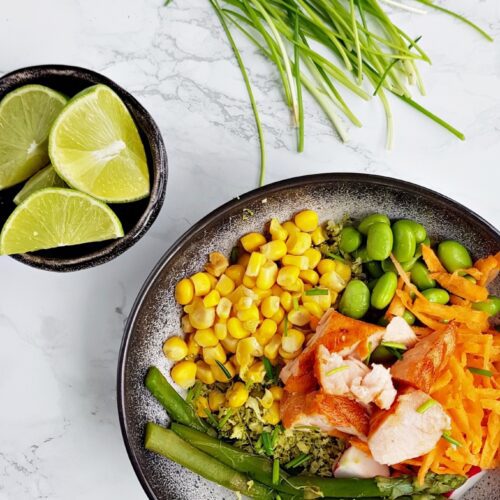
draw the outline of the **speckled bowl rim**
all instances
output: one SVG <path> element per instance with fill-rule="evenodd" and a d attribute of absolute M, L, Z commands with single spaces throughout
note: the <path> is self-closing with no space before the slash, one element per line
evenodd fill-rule
<path fill-rule="evenodd" d="M 111 241 L 105 247 L 82 256 L 71 258 L 46 257 L 31 253 L 12 255 L 13 259 L 35 268 L 51 271 L 64 272 L 69 272 L 81 270 L 103 264 L 117 257 L 139 241 L 149 229 L 157 217 L 161 209 L 165 198 L 168 175 L 168 159 L 162 135 L 158 126 L 148 111 L 127 91 L 108 77 L 87 68 L 65 65 L 50 64 L 32 66 L 21 68 L 6 74 L 0 78 L 0 89 L 12 90 L 22 85 L 31 83 L 38 78 L 55 77 L 61 76 L 78 79 L 88 82 L 89 86 L 96 84 L 104 84 L 113 89 L 120 97 L 131 112 L 138 127 L 149 140 L 143 146 L 149 150 L 151 157 L 150 171 L 153 175 L 153 181 L 148 203 L 142 215 L 133 227 L 121 238 Z"/>
<path fill-rule="evenodd" d="M 243 209 L 252 202 L 272 194 L 288 189 L 302 186 L 336 182 L 354 182 L 386 186 L 417 194 L 425 199 L 429 199 L 444 206 L 449 210 L 459 212 L 461 216 L 467 218 L 470 222 L 481 226 L 495 238 L 500 246 L 500 233 L 494 226 L 470 209 L 448 197 L 425 187 L 405 181 L 388 177 L 368 174 L 341 172 L 309 175 L 291 178 L 270 184 L 250 191 L 225 203 L 211 212 L 196 223 L 173 243 L 160 259 L 151 272 L 140 290 L 131 310 L 125 327 L 118 358 L 117 383 L 117 403 L 120 426 L 126 450 L 133 468 L 139 481 L 150 500 L 158 499 L 140 466 L 134 450 L 130 444 L 128 437 L 129 431 L 126 417 L 127 411 L 125 405 L 125 368 L 128 350 L 136 319 L 145 298 L 164 267 L 175 255 L 188 239 L 218 219 L 239 208 Z"/>

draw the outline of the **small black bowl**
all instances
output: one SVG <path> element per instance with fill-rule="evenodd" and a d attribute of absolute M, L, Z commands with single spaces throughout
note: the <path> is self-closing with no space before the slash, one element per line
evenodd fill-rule
<path fill-rule="evenodd" d="M 11 256 L 15 259 L 27 265 L 41 269 L 62 272 L 75 271 L 100 265 L 118 256 L 138 241 L 148 230 L 156 218 L 164 202 L 168 171 L 167 156 L 163 140 L 159 129 L 151 116 L 135 98 L 113 81 L 102 75 L 84 68 L 61 65 L 42 65 L 19 69 L 0 78 L 0 100 L 8 93 L 19 87 L 29 84 L 42 84 L 71 97 L 88 87 L 98 84 L 106 85 L 115 91 L 127 107 L 133 118 L 143 142 L 150 174 L 150 194 L 148 198 L 131 203 L 110 205 L 122 223 L 125 235 L 119 239 L 40 251 Z M 0 192 L 0 228 L 15 208 L 13 198 L 23 185 L 20 184 Z"/>

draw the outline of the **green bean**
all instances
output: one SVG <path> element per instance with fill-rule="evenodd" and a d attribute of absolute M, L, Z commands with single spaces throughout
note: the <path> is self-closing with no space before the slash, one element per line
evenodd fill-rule
<path fill-rule="evenodd" d="M 361 234 L 366 235 L 368 234 L 368 230 L 371 225 L 375 223 L 381 222 L 386 224 L 390 226 L 390 221 L 387 216 L 383 214 L 379 214 L 375 213 L 368 216 L 362 219 L 358 226 L 358 230 Z"/>
<path fill-rule="evenodd" d="M 347 285 L 342 295 L 339 306 L 339 311 L 346 316 L 356 319 L 362 318 L 368 310 L 370 305 L 370 292 L 367 285 L 363 282 L 357 279 L 353 279 Z"/>
<path fill-rule="evenodd" d="M 362 237 L 361 233 L 352 226 L 348 226 L 343 228 L 340 234 L 340 238 L 339 247 L 342 251 L 347 253 L 351 253 L 358 249 L 362 242 Z"/>
<path fill-rule="evenodd" d="M 419 260 L 414 265 L 411 271 L 411 281 L 416 285 L 419 290 L 423 290 L 436 287 L 436 281 L 430 277 L 430 275 L 425 263 Z"/>
<path fill-rule="evenodd" d="M 405 223 L 410 226 L 414 234 L 417 245 L 418 244 L 426 241 L 427 237 L 427 233 L 425 227 L 421 224 L 417 222 L 412 220 L 404 219 Z"/>
<path fill-rule="evenodd" d="M 447 240 L 440 243 L 438 247 L 437 254 L 440 261 L 449 272 L 454 272 L 460 269 L 466 269 L 472 267 L 472 260 L 468 251 L 465 247 L 458 242 L 453 240 Z"/>
<path fill-rule="evenodd" d="M 364 264 L 365 268 L 369 275 L 373 278 L 378 278 L 383 275 L 383 271 L 379 262 L 375 261 L 369 261 Z"/>
<path fill-rule="evenodd" d="M 406 309 L 405 310 L 402 316 L 403 318 L 410 326 L 414 324 L 416 320 L 416 318 L 414 314 L 410 311 Z"/>
<path fill-rule="evenodd" d="M 383 309 L 388 306 L 392 299 L 395 293 L 397 286 L 397 275 L 392 272 L 387 272 L 380 278 L 379 278 L 372 292 L 371 297 L 371 304 L 374 308 L 379 309 Z"/>
<path fill-rule="evenodd" d="M 392 251 L 394 256 L 398 262 L 406 262 L 413 258 L 416 250 L 416 237 L 412 225 L 406 220 L 399 220 L 392 225 L 392 229 L 394 240 L 393 248 Z"/>
<path fill-rule="evenodd" d="M 367 245 L 368 257 L 372 260 L 382 261 L 390 256 L 393 245 L 393 234 L 390 226 L 383 222 L 375 222 L 368 228 Z"/>
<path fill-rule="evenodd" d="M 478 302 L 472 304 L 472 308 L 476 310 L 482 311 L 487 313 L 488 315 L 493 317 L 500 313 L 500 297 L 495 296 L 491 294 L 486 301 Z"/>
<path fill-rule="evenodd" d="M 449 294 L 446 290 L 438 288 L 429 288 L 422 291 L 423 296 L 430 302 L 434 303 L 443 304 L 447 304 L 450 298 Z"/>

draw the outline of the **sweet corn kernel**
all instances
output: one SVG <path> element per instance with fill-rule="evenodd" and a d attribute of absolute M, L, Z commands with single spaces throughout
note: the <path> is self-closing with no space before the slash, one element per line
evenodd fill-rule
<path fill-rule="evenodd" d="M 272 293 L 271 289 L 263 289 L 256 287 L 255 286 L 252 290 L 257 296 L 257 302 L 259 302 L 272 295 Z"/>
<path fill-rule="evenodd" d="M 264 412 L 263 416 L 263 420 L 268 424 L 273 425 L 277 425 L 280 421 L 280 406 L 278 402 L 274 401 L 269 409 Z"/>
<path fill-rule="evenodd" d="M 285 310 L 281 307 L 280 307 L 275 315 L 270 318 L 271 319 L 277 324 L 281 323 L 284 318 L 285 314 L 286 314 Z"/>
<path fill-rule="evenodd" d="M 235 368 L 235 370 L 239 370 L 240 368 L 236 355 L 235 353 L 232 357 L 231 355 L 230 361 L 233 365 Z"/>
<path fill-rule="evenodd" d="M 342 262 L 338 261 L 336 263 L 335 270 L 346 283 L 350 280 L 351 276 L 351 270 L 350 266 Z"/>
<path fill-rule="evenodd" d="M 320 226 L 318 226 L 312 233 L 311 235 L 313 244 L 315 245 L 319 245 L 323 243 L 327 240 L 327 236 L 326 232 L 324 228 Z"/>
<path fill-rule="evenodd" d="M 281 340 L 281 346 L 283 350 L 287 353 L 293 353 L 301 348 L 305 340 L 305 336 L 303 332 L 297 329 L 289 328 L 287 335 L 284 335 Z"/>
<path fill-rule="evenodd" d="M 333 291 L 338 293 L 344 289 L 346 285 L 346 281 L 335 271 L 329 271 L 321 276 L 320 281 L 319 280 L 320 285 L 328 288 Z"/>
<path fill-rule="evenodd" d="M 248 337 L 251 333 L 243 327 L 242 322 L 237 318 L 233 317 L 228 319 L 227 324 L 228 331 L 231 336 L 236 339 L 242 339 Z"/>
<path fill-rule="evenodd" d="M 194 332 L 194 329 L 189 320 L 189 316 L 187 315 L 183 315 L 181 319 L 181 327 L 183 332 L 187 334 L 190 333 Z"/>
<path fill-rule="evenodd" d="M 297 309 L 293 309 L 287 314 L 289 322 L 293 325 L 300 326 L 304 326 L 309 323 L 310 317 L 310 313 L 305 307 L 301 305 Z"/>
<path fill-rule="evenodd" d="M 292 221 L 287 221 L 283 223 L 282 226 L 287 232 L 289 237 L 294 234 L 301 231 L 300 230 Z"/>
<path fill-rule="evenodd" d="M 244 328 L 250 332 L 252 334 L 256 332 L 258 327 L 259 327 L 260 321 L 261 320 L 256 320 L 250 319 L 252 320 L 248 320 L 243 323 Z"/>
<path fill-rule="evenodd" d="M 282 336 L 280 335 L 274 335 L 270 342 L 264 347 L 264 354 L 269 360 L 273 360 L 277 357 L 281 343 Z"/>
<path fill-rule="evenodd" d="M 265 244 L 260 247 L 260 252 L 268 259 L 272 261 L 276 261 L 281 259 L 282 257 L 286 255 L 287 251 L 287 247 L 285 242 L 281 240 L 274 240 Z"/>
<path fill-rule="evenodd" d="M 238 310 L 237 317 L 243 323 L 250 320 L 259 320 L 260 316 L 258 307 L 255 305 L 253 305 L 249 308 L 245 310 L 239 311 Z"/>
<path fill-rule="evenodd" d="M 194 338 L 194 334 L 190 335 L 187 341 L 188 352 L 188 356 L 193 358 L 197 357 L 200 351 L 200 346 L 195 342 Z"/>
<path fill-rule="evenodd" d="M 280 306 L 280 297 L 272 295 L 263 299 L 260 308 L 262 315 L 266 318 L 270 318 L 275 315 L 278 311 Z"/>
<path fill-rule="evenodd" d="M 197 368 L 196 364 L 192 361 L 181 361 L 174 365 L 171 371 L 171 376 L 174 382 L 182 388 L 187 389 L 195 384 L 195 380 Z"/>
<path fill-rule="evenodd" d="M 254 336 L 262 347 L 269 343 L 272 338 L 277 330 L 277 326 L 276 322 L 270 319 L 265 319 L 261 325 L 255 333 Z"/>
<path fill-rule="evenodd" d="M 285 255 L 282 259 L 282 264 L 285 266 L 294 266 L 298 267 L 301 271 L 303 270 L 307 270 L 309 267 L 309 262 L 308 258 L 304 255 L 303 256 L 289 255 Z"/>
<path fill-rule="evenodd" d="M 219 382 L 226 383 L 234 377 L 236 373 L 235 365 L 230 361 L 226 361 L 223 365 L 227 372 L 226 374 L 221 368 L 218 364 L 211 365 L 211 369 L 215 380 Z M 229 373 L 229 379 L 228 375 Z"/>
<path fill-rule="evenodd" d="M 322 255 L 320 251 L 314 248 L 308 248 L 304 254 L 307 257 L 309 265 L 308 266 L 309 269 L 315 269 L 316 267 L 319 263 L 321 261 Z"/>
<path fill-rule="evenodd" d="M 317 271 L 322 275 L 335 270 L 336 264 L 334 260 L 330 259 L 321 259 L 317 266 Z"/>
<path fill-rule="evenodd" d="M 219 292 L 216 290 L 211 290 L 203 299 L 203 303 L 205 307 L 213 307 L 217 306 L 221 298 Z"/>
<path fill-rule="evenodd" d="M 245 374 L 245 382 L 255 383 L 262 383 L 266 375 L 266 371 L 264 365 L 262 361 L 256 361 L 253 365 L 249 367 Z"/>
<path fill-rule="evenodd" d="M 300 231 L 290 235 L 286 242 L 288 253 L 294 255 L 303 255 L 308 248 L 310 248 L 312 243 L 311 234 Z"/>
<path fill-rule="evenodd" d="M 287 287 L 287 290 L 291 292 L 295 292 L 300 295 L 304 290 L 304 283 L 299 277 L 293 284 Z"/>
<path fill-rule="evenodd" d="M 247 288 L 251 289 L 255 287 L 256 285 L 256 278 L 245 275 L 243 279 L 242 284 Z"/>
<path fill-rule="evenodd" d="M 226 319 L 229 318 L 232 306 L 232 302 L 227 298 L 226 297 L 222 297 L 219 302 L 216 308 L 216 313 L 218 317 L 222 319 Z"/>
<path fill-rule="evenodd" d="M 215 308 L 205 308 L 201 299 L 195 299 L 189 307 L 189 320 L 192 326 L 196 329 L 204 329 L 209 328 L 213 325 L 215 318 Z"/>
<path fill-rule="evenodd" d="M 200 272 L 195 274 L 190 278 L 193 284 L 194 288 L 194 296 L 204 296 L 210 291 L 212 282 L 208 274 L 204 272 Z"/>
<path fill-rule="evenodd" d="M 295 266 L 284 266 L 278 271 L 277 281 L 279 285 L 286 288 L 293 285 L 299 277 L 300 269 Z"/>
<path fill-rule="evenodd" d="M 285 291 L 281 294 L 280 299 L 280 303 L 283 308 L 286 312 L 290 311 L 293 305 L 293 298 L 290 292 L 286 291 Z"/>
<path fill-rule="evenodd" d="M 233 408 L 238 408 L 244 405 L 248 399 L 249 393 L 245 386 L 242 382 L 236 382 L 226 393 L 226 400 L 228 407 Z"/>
<path fill-rule="evenodd" d="M 243 311 L 248 309 L 253 305 L 253 301 L 251 297 L 243 296 L 238 300 L 238 301 L 235 306 L 236 311 Z"/>
<path fill-rule="evenodd" d="M 303 350 L 299 349 L 297 351 L 290 353 L 289 353 L 286 351 L 281 347 L 279 350 L 279 355 L 285 360 L 291 360 L 296 358 L 302 351 Z"/>
<path fill-rule="evenodd" d="M 184 278 L 178 282 L 175 288 L 175 299 L 178 303 L 182 305 L 186 305 L 190 303 L 194 296 L 194 285 L 192 281 L 188 278 Z"/>
<path fill-rule="evenodd" d="M 232 279 L 236 286 L 240 285 L 242 283 L 243 277 L 245 273 L 245 267 L 239 264 L 235 264 L 230 266 L 226 269 L 225 273 L 228 277 Z"/>
<path fill-rule="evenodd" d="M 288 231 L 279 223 L 278 219 L 274 218 L 270 220 L 269 232 L 272 236 L 272 240 L 279 240 L 284 241 L 287 239 L 288 235 Z"/>
<path fill-rule="evenodd" d="M 212 347 L 218 344 L 218 340 L 212 328 L 206 329 L 201 329 L 197 331 L 194 335 L 194 339 L 197 344 L 201 347 Z"/>
<path fill-rule="evenodd" d="M 275 284 L 271 289 L 272 295 L 276 296 L 280 296 L 283 291 L 283 289 L 277 284 Z"/>
<path fill-rule="evenodd" d="M 304 210 L 295 215 L 294 221 L 298 228 L 302 231 L 308 232 L 312 232 L 318 227 L 319 219 L 318 215 L 315 211 L 311 210 Z"/>
<path fill-rule="evenodd" d="M 203 358 L 206 363 L 210 365 L 217 365 L 216 360 L 222 363 L 226 363 L 226 354 L 222 345 L 219 342 L 216 346 L 210 347 L 203 347 Z"/>
<path fill-rule="evenodd" d="M 332 303 L 334 303 L 337 297 L 337 293 L 332 293 L 332 290 L 327 289 L 328 294 L 324 295 L 313 295 L 309 296 L 302 293 L 302 302 L 304 305 L 308 303 L 314 303 L 318 304 L 323 311 L 325 311 L 330 308 Z"/>
<path fill-rule="evenodd" d="M 317 272 L 311 269 L 307 269 L 300 272 L 299 276 L 304 282 L 312 285 L 316 285 L 317 284 L 319 280 L 319 276 Z"/>
<path fill-rule="evenodd" d="M 255 337 L 249 337 L 239 341 L 236 351 L 236 359 L 240 369 L 249 367 L 252 363 L 255 356 L 262 356 L 264 350 Z"/>
<path fill-rule="evenodd" d="M 237 264 L 243 266 L 245 269 L 247 265 L 250 258 L 250 254 L 246 252 L 242 252 L 239 256 L 237 262 Z"/>
<path fill-rule="evenodd" d="M 264 290 L 270 290 L 275 283 L 278 273 L 278 267 L 276 263 L 269 260 L 261 266 L 256 282 L 257 288 Z"/>
<path fill-rule="evenodd" d="M 175 361 L 179 361 L 185 358 L 188 354 L 188 347 L 185 341 L 181 338 L 177 336 L 173 336 L 166 340 L 163 345 L 163 352 L 166 357 L 171 360 Z"/>
<path fill-rule="evenodd" d="M 218 340 L 222 340 L 225 339 L 228 333 L 227 328 L 227 323 L 217 322 L 214 326 L 214 333 Z"/>
<path fill-rule="evenodd" d="M 209 405 L 207 398 L 203 396 L 199 396 L 196 400 L 195 403 L 196 413 L 199 417 L 203 418 L 207 418 L 207 412 L 210 410 Z"/>
<path fill-rule="evenodd" d="M 221 392 L 217 390 L 211 390 L 208 396 L 208 401 L 210 409 L 213 412 L 217 412 L 221 408 L 225 401 L 225 395 Z"/>
<path fill-rule="evenodd" d="M 225 338 L 220 341 L 224 348 L 227 352 L 235 353 L 239 340 L 235 338 L 228 334 Z"/>
<path fill-rule="evenodd" d="M 266 261 L 266 257 L 262 253 L 258 252 L 252 252 L 245 272 L 245 276 L 256 278 L 258 275 L 261 268 Z"/>
<path fill-rule="evenodd" d="M 322 308 L 320 307 L 318 303 L 312 302 L 307 302 L 303 304 L 305 308 L 309 311 L 310 315 L 315 317 L 319 319 L 321 318 L 324 312 Z"/>
<path fill-rule="evenodd" d="M 233 280 L 228 276 L 226 274 L 222 274 L 219 279 L 215 287 L 215 289 L 219 292 L 222 297 L 225 297 L 232 293 L 235 288 L 235 284 Z"/>
<path fill-rule="evenodd" d="M 209 254 L 209 263 L 205 265 L 205 270 L 210 274 L 216 277 L 218 277 L 225 272 L 229 265 L 228 259 L 220 252 L 213 252 Z"/>
<path fill-rule="evenodd" d="M 196 374 L 196 378 L 205 384 L 210 385 L 215 382 L 215 378 L 213 374 L 210 366 L 205 362 L 200 360 L 196 362 L 197 369 Z"/>
<path fill-rule="evenodd" d="M 218 280 L 217 279 L 214 275 L 207 273 L 206 273 L 209 280 L 210 281 L 211 289 L 214 289 L 216 285 Z"/>
<path fill-rule="evenodd" d="M 269 409 L 272 405 L 274 401 L 274 398 L 272 393 L 269 389 L 265 389 L 265 391 L 263 397 L 258 399 L 261 405 L 264 409 Z"/>
<path fill-rule="evenodd" d="M 284 393 L 284 389 L 282 387 L 276 386 L 272 386 L 269 390 L 271 393 L 273 397 L 274 401 L 280 401 L 283 397 Z"/>
<path fill-rule="evenodd" d="M 266 239 L 264 235 L 256 232 L 252 232 L 247 234 L 240 238 L 240 242 L 242 246 L 246 251 L 250 253 L 256 251 L 258 248 L 266 243 Z"/>

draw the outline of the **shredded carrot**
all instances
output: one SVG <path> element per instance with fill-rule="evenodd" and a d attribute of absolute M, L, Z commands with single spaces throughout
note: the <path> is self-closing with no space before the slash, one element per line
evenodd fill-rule
<path fill-rule="evenodd" d="M 400 278 L 404 283 L 409 290 L 419 297 L 423 297 L 422 293 L 418 289 L 410 280 L 409 275 L 403 269 L 401 265 L 393 255 L 391 252 L 390 258 L 396 269 Z M 398 285 L 398 291 L 400 288 Z"/>
<path fill-rule="evenodd" d="M 427 455 L 424 456 L 417 476 L 418 482 L 422 486 L 424 483 L 425 477 L 431 466 L 437 454 L 437 447 L 430 451 Z"/>
<path fill-rule="evenodd" d="M 494 280 L 498 274 L 500 269 L 500 252 L 494 256 L 492 255 L 482 259 L 478 260 L 474 265 L 475 268 L 479 270 L 482 274 L 481 278 L 478 280 L 478 284 L 482 286 L 486 286 Z"/>
<path fill-rule="evenodd" d="M 425 263 L 427 267 L 431 273 L 446 272 L 446 270 L 441 263 L 439 259 L 432 249 L 429 246 L 421 244 L 422 252 L 422 256 Z"/>
<path fill-rule="evenodd" d="M 441 286 L 450 292 L 458 296 L 473 302 L 484 301 L 488 298 L 488 291 L 485 287 L 478 285 L 455 273 L 451 274 L 444 272 L 440 272 L 436 273 L 432 273 L 431 277 L 437 281 Z"/>

